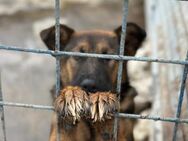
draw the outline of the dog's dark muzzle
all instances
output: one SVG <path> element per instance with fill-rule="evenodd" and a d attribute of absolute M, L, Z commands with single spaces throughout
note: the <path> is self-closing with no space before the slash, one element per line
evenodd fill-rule
<path fill-rule="evenodd" d="M 89 92 L 106 91 L 111 91 L 112 87 L 112 83 L 109 75 L 107 71 L 108 71 L 104 64 L 103 64 L 97 59 L 90 58 L 82 64 L 78 70 L 77 74 L 76 72 L 76 77 L 74 79 L 72 83 L 73 85 L 82 87 L 84 89 Z"/>
<path fill-rule="evenodd" d="M 95 80 L 91 79 L 85 79 L 81 82 L 80 86 L 87 91 L 92 92 L 96 92 L 97 90 L 97 88 Z"/>

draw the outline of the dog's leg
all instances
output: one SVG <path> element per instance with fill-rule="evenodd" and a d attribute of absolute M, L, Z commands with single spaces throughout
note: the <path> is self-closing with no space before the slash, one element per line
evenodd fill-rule
<path fill-rule="evenodd" d="M 89 100 L 90 102 L 90 108 L 91 120 L 92 118 L 93 122 L 100 121 L 104 121 L 106 119 L 111 119 L 111 118 L 115 112 L 117 112 L 119 109 L 119 104 L 118 100 L 117 95 L 109 92 L 96 92 L 98 93 L 94 93 L 90 94 Z"/>
<path fill-rule="evenodd" d="M 95 93 L 97 94 L 92 94 L 90 95 L 91 109 L 91 113 L 94 123 L 92 124 L 93 128 L 94 126 L 95 132 L 96 141 L 112 141 L 113 137 L 113 129 L 114 121 L 113 112 L 117 111 L 117 106 L 118 100 L 116 96 L 117 95 L 113 95 L 110 93 Z M 118 132 L 118 141 L 134 141 L 133 134 L 133 129 L 135 121 L 130 119 L 121 118 L 119 119 Z M 134 98 L 137 94 L 134 88 L 130 87 L 127 87 L 126 92 L 124 92 L 121 94 L 122 98 L 120 104 L 121 105 L 120 112 L 127 113 L 134 113 L 135 107 Z M 104 114 L 101 119 L 100 117 L 100 113 L 99 111 L 101 110 L 105 113 L 106 110 L 103 109 L 108 108 L 106 109 L 111 108 L 109 107 L 114 107 L 114 111 L 109 113 L 111 119 L 108 119 L 108 115 L 106 118 Z M 101 105 L 103 106 L 98 106 Z"/>
<path fill-rule="evenodd" d="M 90 124 L 92 125 L 95 132 L 94 131 L 95 137 L 95 141 L 112 141 L 113 139 L 113 132 L 114 122 L 114 118 L 111 119 L 103 121 L 98 121 L 94 123 Z M 119 119 L 118 132 L 118 141 L 134 141 L 133 134 L 134 121 L 130 119 L 121 118 Z"/>
<path fill-rule="evenodd" d="M 70 135 L 69 137 L 68 131 L 66 132 L 65 133 L 66 129 L 62 128 L 59 123 L 56 113 L 54 113 L 53 116 L 51 127 L 50 136 L 49 141 L 57 141 L 57 137 L 58 135 L 60 139 L 60 141 L 73 141 L 73 139 L 72 139 Z M 63 123 L 62 121 L 61 126 Z M 59 135 L 58 134 L 59 131 Z"/>
<path fill-rule="evenodd" d="M 60 94 L 55 101 L 54 105 L 55 107 L 55 111 L 56 111 L 59 118 L 59 119 L 63 119 L 63 121 L 68 123 L 71 124 L 76 124 L 76 122 L 80 120 L 82 116 L 86 116 L 88 112 L 89 106 L 89 101 L 87 93 L 81 89 L 82 88 L 69 86 L 65 88 L 60 92 Z"/>
<path fill-rule="evenodd" d="M 54 114 L 53 121 L 51 127 L 50 141 L 56 141 L 57 136 L 57 132 L 59 132 L 59 133 L 61 140 L 59 141 L 88 141 L 90 138 L 90 133 L 86 123 L 81 120 L 82 117 L 87 115 L 87 112 L 89 108 L 88 98 L 87 93 L 80 88 L 78 87 L 74 87 L 68 86 L 70 87 L 65 87 L 60 93 L 60 94 L 55 100 L 54 104 L 56 113 Z M 58 126 L 58 131 L 57 130 L 57 124 Z"/>
<path fill-rule="evenodd" d="M 87 124 L 86 122 L 85 124 L 85 122 L 81 120 L 80 122 L 75 125 L 71 125 L 62 120 L 63 119 L 58 119 L 57 116 L 55 112 L 53 116 L 53 120 L 52 122 L 50 136 L 49 141 L 56 141 L 57 137 L 57 128 L 58 130 L 60 139 L 60 141 L 90 141 L 91 137 L 89 128 Z M 58 120 L 58 123 L 57 122 L 57 118 Z M 58 129 L 57 126 L 57 124 L 58 125 Z"/>
<path fill-rule="evenodd" d="M 115 94 L 112 94 L 108 92 L 105 93 L 101 92 L 99 93 L 92 94 L 90 95 L 91 109 L 91 116 L 93 120 L 92 126 L 94 127 L 95 131 L 95 141 L 112 141 L 113 139 L 113 134 L 114 120 L 113 113 L 119 110 L 119 105 L 117 97 Z M 133 134 L 134 121 L 129 119 L 127 119 L 121 118 L 123 119 L 119 119 L 118 132 L 118 141 L 134 141 Z M 131 103 L 130 101 L 127 106 L 129 107 Z M 131 99 L 129 98 L 125 101 L 129 101 Z"/>

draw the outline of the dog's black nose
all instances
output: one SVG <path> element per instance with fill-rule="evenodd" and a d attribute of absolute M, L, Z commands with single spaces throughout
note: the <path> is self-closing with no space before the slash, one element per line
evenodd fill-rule
<path fill-rule="evenodd" d="M 96 88 L 97 90 L 95 80 L 91 79 L 84 79 L 81 83 L 81 87 L 90 92 L 96 92 Z"/>

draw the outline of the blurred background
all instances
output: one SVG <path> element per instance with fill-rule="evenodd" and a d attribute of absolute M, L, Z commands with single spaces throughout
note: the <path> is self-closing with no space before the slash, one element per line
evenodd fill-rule
<path fill-rule="evenodd" d="M 131 0 L 129 6 L 128 21 L 134 22 L 146 29 L 148 36 L 141 49 L 137 52 L 137 56 L 142 56 L 158 58 L 175 59 L 185 59 L 188 48 L 186 31 L 188 28 L 188 2 L 177 2 L 174 0 Z M 3 96 L 5 101 L 14 102 L 35 104 L 48 105 L 52 105 L 50 94 L 50 90 L 55 81 L 55 59 L 47 55 L 41 55 L 0 50 L 0 67 L 2 78 L 2 84 Z M 54 0 L 0 0 L 0 44 L 20 47 L 25 48 L 29 48 L 46 49 L 39 36 L 41 30 L 54 24 Z M 174 117 L 176 111 L 178 95 L 183 67 L 180 65 L 174 65 L 143 62 L 137 62 L 129 61 L 129 74 L 131 79 L 131 83 L 137 90 L 140 94 L 134 101 L 145 101 L 149 100 L 153 101 L 153 107 L 151 111 L 145 111 L 148 114 L 165 117 Z M 78 31 L 92 29 L 105 29 L 112 30 L 121 25 L 122 19 L 122 1 L 106 0 L 61 0 L 61 22 L 68 25 Z M 51 118 L 52 112 L 39 110 L 18 108 L 13 108 L 5 107 L 5 117 L 7 137 L 7 141 L 46 141 L 49 137 Z M 168 141 L 172 140 L 173 127 L 174 123 L 154 122 L 140 120 L 136 126 L 134 133 L 137 141 Z M 188 128 L 183 124 L 179 126 L 178 135 L 178 141 L 188 141 Z M 182 118 L 187 118 L 187 96 L 186 94 L 183 107 Z M 2 138 L 2 131 L 0 127 L 0 141 Z"/>

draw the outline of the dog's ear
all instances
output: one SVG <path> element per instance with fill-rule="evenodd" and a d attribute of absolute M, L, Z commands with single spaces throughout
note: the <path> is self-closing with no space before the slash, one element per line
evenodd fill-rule
<path fill-rule="evenodd" d="M 55 26 L 52 26 L 52 27 L 45 29 L 40 32 L 40 36 L 43 41 L 48 48 L 48 49 L 53 50 L 55 50 Z M 61 23 L 60 28 L 60 50 L 63 50 L 64 46 L 68 43 L 71 37 L 74 32 L 75 31 L 71 28 L 65 25 L 62 25 Z"/>
<path fill-rule="evenodd" d="M 125 42 L 125 51 L 124 55 L 133 56 L 137 53 L 136 52 L 141 45 L 141 44 L 145 38 L 146 36 L 146 32 L 140 27 L 136 24 L 134 23 L 127 23 L 126 37 Z M 120 42 L 121 36 L 121 31 L 122 27 L 121 26 L 114 30 L 114 31 L 116 34 L 118 38 L 119 43 Z"/>

